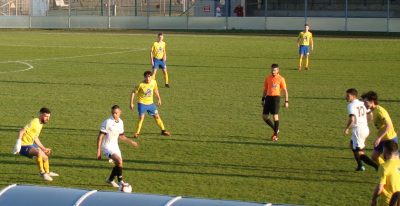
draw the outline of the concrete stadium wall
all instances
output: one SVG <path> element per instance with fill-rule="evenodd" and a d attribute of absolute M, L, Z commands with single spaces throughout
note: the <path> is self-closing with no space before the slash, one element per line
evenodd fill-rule
<path fill-rule="evenodd" d="M 303 17 L 190 17 L 186 16 L 178 17 L 158 17 L 110 16 L 14 16 L 5 16 L 0 18 L 0 28 L 28 28 L 51 29 L 133 29 L 160 29 L 193 30 L 302 30 L 305 22 L 311 24 L 313 30 L 328 31 L 354 31 L 377 32 L 400 32 L 400 18 L 341 18 L 319 17 L 309 17 L 306 19 Z"/>

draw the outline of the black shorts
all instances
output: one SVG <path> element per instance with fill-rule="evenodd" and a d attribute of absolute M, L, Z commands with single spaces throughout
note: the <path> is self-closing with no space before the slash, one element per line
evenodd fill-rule
<path fill-rule="evenodd" d="M 267 115 L 270 114 L 274 115 L 279 113 L 280 103 L 280 96 L 266 96 L 264 104 L 263 113 Z"/>

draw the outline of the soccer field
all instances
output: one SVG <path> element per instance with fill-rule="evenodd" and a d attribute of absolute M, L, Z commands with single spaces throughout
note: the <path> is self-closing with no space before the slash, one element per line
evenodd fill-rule
<path fill-rule="evenodd" d="M 356 87 L 361 93 L 370 90 L 378 92 L 380 104 L 388 110 L 397 130 L 400 126 L 400 83 L 400 39 L 321 37 L 314 31 L 315 50 L 310 57 L 310 71 L 298 72 L 296 36 L 235 35 L 177 34 L 166 32 L 165 37 L 167 47 L 171 89 L 165 88 L 161 71 L 157 74 L 163 105 L 158 108 L 166 128 L 173 133 L 171 137 L 160 136 L 160 132 L 153 119 L 146 115 L 137 150 L 120 141 L 124 164 L 124 179 L 132 184 L 134 192 L 262 202 L 285 203 L 305 205 L 368 205 L 376 182 L 376 172 L 368 166 L 366 172 L 354 172 L 356 165 L 348 145 L 350 137 L 342 134 L 348 117 L 344 97 L 346 88 Z M 113 104 L 121 105 L 126 135 L 132 138 L 137 122 L 137 111 L 129 111 L 129 95 L 134 85 L 143 79 L 143 72 L 150 69 L 149 51 L 152 43 L 156 38 L 156 33 L 103 32 L 71 31 L 4 31 L 0 33 L 0 117 L 0 189 L 12 183 L 56 186 L 103 190 L 114 190 L 103 182 L 109 176 L 111 165 L 104 159 L 100 161 L 96 160 L 96 140 L 100 125 L 110 114 L 110 109 Z M 37 168 L 32 160 L 11 154 L 18 131 L 34 116 L 43 105 L 53 110 L 50 122 L 42 129 L 41 142 L 54 150 L 50 160 L 51 169 L 61 175 L 52 182 L 44 182 L 38 175 Z M 289 108 L 280 110 L 280 138 L 278 142 L 270 142 L 271 129 L 262 121 L 261 99 L 264 77 L 269 74 L 271 63 L 278 63 L 287 82 L 289 94 Z M 372 143 L 376 136 L 376 129 L 370 125 L 371 131 L 367 146 L 367 154 L 371 153 Z"/>

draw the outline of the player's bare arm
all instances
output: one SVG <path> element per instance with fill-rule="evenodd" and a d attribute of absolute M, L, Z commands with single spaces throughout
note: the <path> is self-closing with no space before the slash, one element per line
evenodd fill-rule
<path fill-rule="evenodd" d="M 378 146 L 383 137 L 388 133 L 393 126 L 391 122 L 386 120 L 385 121 L 385 130 L 380 134 L 379 135 L 374 142 L 375 147 Z"/>
<path fill-rule="evenodd" d="M 153 58 L 155 57 L 153 57 L 152 48 L 150 51 L 150 57 L 151 65 L 154 66 L 154 62 Z"/>
<path fill-rule="evenodd" d="M 161 106 L 162 102 L 161 103 L 161 98 L 159 94 L 158 89 L 154 89 L 154 94 L 157 96 L 158 100 L 158 105 Z"/>
<path fill-rule="evenodd" d="M 132 111 L 134 107 L 134 100 L 135 94 L 133 90 L 130 97 L 130 103 L 129 107 Z"/>
<path fill-rule="evenodd" d="M 283 89 L 285 96 L 285 100 L 284 107 L 287 108 L 288 108 L 289 104 L 288 96 L 288 92 L 287 89 Z"/>
<path fill-rule="evenodd" d="M 347 134 L 345 135 L 349 134 L 349 130 L 352 125 L 354 124 L 355 120 L 355 119 L 354 115 L 351 115 L 348 120 L 347 124 L 344 130 L 344 134 Z"/>
<path fill-rule="evenodd" d="M 378 184 L 375 189 L 373 195 L 371 202 L 371 206 L 376 206 L 377 204 L 377 199 L 382 192 L 383 192 L 384 186 L 385 185 L 379 184 Z"/>
<path fill-rule="evenodd" d="M 100 132 L 99 133 L 97 140 L 97 159 L 100 160 L 101 160 L 101 145 L 104 137 L 104 133 Z"/>
<path fill-rule="evenodd" d="M 126 142 L 131 145 L 135 148 L 139 147 L 138 146 L 137 142 L 134 141 L 127 137 L 123 134 L 122 133 L 119 137 L 119 139 Z"/>
<path fill-rule="evenodd" d="M 41 142 L 39 138 L 35 138 L 34 141 L 37 146 L 38 144 L 38 146 L 40 149 L 41 150 L 47 155 L 49 155 L 51 153 L 51 149 L 50 148 L 46 148 Z"/>
<path fill-rule="evenodd" d="M 313 51 L 314 47 L 313 38 L 310 38 L 310 43 L 311 51 Z"/>

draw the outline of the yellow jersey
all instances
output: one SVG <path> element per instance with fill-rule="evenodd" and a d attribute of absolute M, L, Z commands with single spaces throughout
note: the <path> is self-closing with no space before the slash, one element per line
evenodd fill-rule
<path fill-rule="evenodd" d="M 384 108 L 378 105 L 377 106 L 373 111 L 373 121 L 375 126 L 378 130 L 378 135 L 385 131 L 386 120 L 392 124 L 392 128 L 388 131 L 382 139 L 381 141 L 385 140 L 389 140 L 395 138 L 397 135 L 395 131 L 394 126 L 388 113 Z"/>
<path fill-rule="evenodd" d="M 298 43 L 301 45 L 308 46 L 310 45 L 310 41 L 311 41 L 313 37 L 311 32 L 307 31 L 309 32 L 305 32 L 303 31 L 299 33 L 298 39 Z"/>
<path fill-rule="evenodd" d="M 137 95 L 138 99 L 138 101 L 136 102 L 147 105 L 153 104 L 153 96 L 154 90 L 157 90 L 158 88 L 156 80 L 152 79 L 149 83 L 145 83 L 144 81 L 141 82 L 135 87 L 133 92 Z"/>
<path fill-rule="evenodd" d="M 21 144 L 22 146 L 31 145 L 34 143 L 34 139 L 38 138 L 43 127 L 43 125 L 40 121 L 39 118 L 34 118 L 33 120 L 24 127 L 25 131 L 22 137 Z"/>
<path fill-rule="evenodd" d="M 162 60 L 166 51 L 166 43 L 162 41 L 163 42 L 154 42 L 152 48 L 151 47 L 151 52 L 154 58 Z"/>
<path fill-rule="evenodd" d="M 394 192 L 399 191 L 400 191 L 400 159 L 391 159 L 389 160 L 388 160 L 383 164 L 379 168 L 378 175 L 379 173 L 379 184 L 384 185 L 384 187 L 383 191 L 380 196 L 380 205 L 389 205 L 389 202 L 391 197 Z"/>

